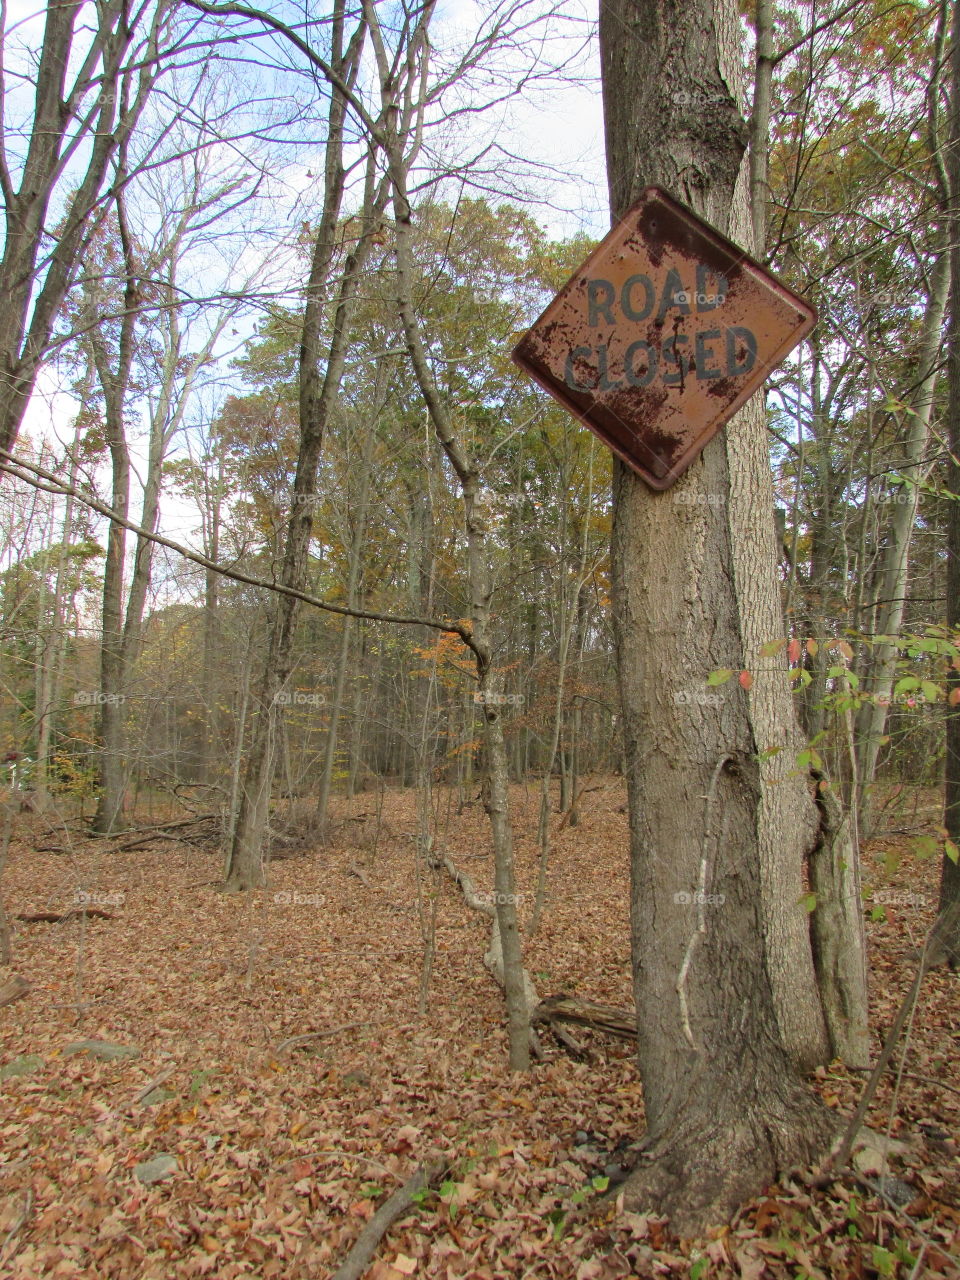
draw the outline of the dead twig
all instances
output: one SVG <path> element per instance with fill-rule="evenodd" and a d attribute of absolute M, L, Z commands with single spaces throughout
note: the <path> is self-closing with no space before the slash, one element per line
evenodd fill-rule
<path fill-rule="evenodd" d="M 138 1105 L 156 1088 L 157 1088 L 172 1076 L 177 1068 L 173 1066 L 164 1069 L 160 1072 L 143 1086 L 134 1096 L 127 1105 L 128 1108 Z"/>
<path fill-rule="evenodd" d="M 904 1078 L 924 1083 L 950 1091 L 960 1095 L 960 1088 L 939 1079 L 906 1071 L 901 1073 Z M 871 1068 L 863 1067 L 848 1067 L 847 1070 L 867 1074 Z M 889 1063 L 885 1069 L 888 1073 L 897 1073 L 898 1069 Z"/>

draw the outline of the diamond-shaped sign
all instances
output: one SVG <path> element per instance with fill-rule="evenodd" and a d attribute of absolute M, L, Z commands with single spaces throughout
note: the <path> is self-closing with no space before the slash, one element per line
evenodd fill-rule
<path fill-rule="evenodd" d="M 513 351 L 513 359 L 658 491 L 672 485 L 708 442 L 817 322 L 815 309 L 700 218 L 659 189 L 651 186 L 574 274 Z"/>

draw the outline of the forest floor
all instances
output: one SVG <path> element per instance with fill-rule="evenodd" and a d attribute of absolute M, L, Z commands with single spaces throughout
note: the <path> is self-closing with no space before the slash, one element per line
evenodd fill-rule
<path fill-rule="evenodd" d="M 437 1152 L 448 1164 L 443 1182 L 388 1231 L 367 1274 L 374 1280 L 423 1277 L 787 1277 L 960 1276 L 960 976 L 941 969 L 928 974 L 913 1021 L 903 1080 L 884 1077 L 867 1122 L 892 1140 L 884 1170 L 868 1148 L 860 1157 L 863 1177 L 890 1176 L 904 1207 L 895 1211 L 850 1177 L 817 1191 L 802 1173 L 775 1186 L 704 1240 L 676 1242 L 663 1218 L 621 1213 L 598 1197 L 624 1148 L 643 1132 L 640 1086 L 630 1045 L 574 1028 L 589 1054 L 579 1063 L 545 1035 L 547 1058 L 522 1079 L 507 1072 L 502 995 L 481 963 L 489 929 L 446 878 L 437 882 L 436 951 L 424 1013 L 418 1012 L 423 950 L 415 868 L 416 796 L 410 790 L 338 801 L 330 843 L 271 863 L 269 889 L 238 897 L 218 894 L 219 854 L 165 840 L 125 852 L 75 835 L 65 853 L 36 850 L 57 840 L 27 816 L 11 846 L 1 894 L 14 928 L 12 967 L 0 970 L 0 987 L 15 971 L 32 984 L 28 995 L 0 1009 L 0 1277 L 139 1280 L 251 1277 L 322 1280 L 338 1267 L 379 1204 Z M 557 814 L 546 912 L 525 956 L 542 997 L 564 991 L 629 1009 L 628 871 L 623 783 L 601 778 L 582 800 L 580 825 L 563 827 Z M 871 843 L 865 862 L 874 1040 L 878 1045 L 916 971 L 916 950 L 933 918 L 939 866 L 911 855 L 908 830 Z M 436 797 L 445 851 L 485 890 L 493 884 L 486 817 L 477 803 L 457 817 L 446 791 Z M 521 917 L 528 923 L 536 878 L 537 787 L 515 791 Z M 853 1112 L 864 1078 L 838 1069 L 821 1071 L 811 1083 L 840 1114 Z M 83 1040 L 130 1048 L 131 1055 L 102 1059 L 117 1048 L 74 1049 Z M 17 920 L 17 915 L 68 914 L 60 923 Z M 289 1037 L 332 1032 L 284 1046 Z"/>

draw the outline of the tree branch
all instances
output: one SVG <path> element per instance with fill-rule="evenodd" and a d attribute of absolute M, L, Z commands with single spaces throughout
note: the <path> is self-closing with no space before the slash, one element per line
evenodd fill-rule
<path fill-rule="evenodd" d="M 395 615 L 332 604 L 308 593 L 254 576 L 216 562 L 160 534 L 151 532 L 132 521 L 122 517 L 105 504 L 76 488 L 60 481 L 54 474 L 37 465 L 15 457 L 6 450 L 0 449 L 0 473 L 6 473 L 36 488 L 62 496 L 73 497 L 101 515 L 143 538 L 171 550 L 197 565 L 235 581 L 299 600 L 313 607 L 343 616 L 395 624 L 423 626 L 445 633 L 458 635 L 466 646 L 476 653 L 476 645 L 470 628 L 464 624 L 414 616 Z"/>

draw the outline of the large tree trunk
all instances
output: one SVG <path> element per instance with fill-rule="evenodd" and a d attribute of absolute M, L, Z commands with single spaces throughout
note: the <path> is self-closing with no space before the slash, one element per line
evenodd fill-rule
<path fill-rule="evenodd" d="M 676 1230 L 688 1235 L 721 1218 L 791 1164 L 807 1162 L 826 1147 L 833 1121 L 802 1085 L 800 1069 L 825 1058 L 827 1045 L 802 898 L 802 861 L 817 839 L 817 815 L 802 780 L 791 776 L 798 736 L 783 662 L 760 658 L 760 646 L 782 634 L 771 486 L 762 401 L 757 397 L 713 440 L 679 483 L 692 500 L 678 505 L 674 492 L 654 493 L 627 468 L 615 462 L 612 562 L 615 633 L 627 755 L 632 871 L 632 951 L 649 1159 L 625 1184 L 628 1203 L 667 1211 Z M 744 159 L 746 131 L 737 100 L 741 51 L 736 6 L 704 0 L 661 6 L 646 0 L 607 0 L 601 9 L 600 32 L 612 213 L 618 219 L 650 182 L 666 188 L 735 240 L 751 242 Z M 704 708 L 684 698 L 688 685 L 716 668 L 749 669 L 755 677 L 749 692 L 732 683 L 724 700 Z M 774 746 L 782 751 L 761 763 L 757 756 Z"/>

